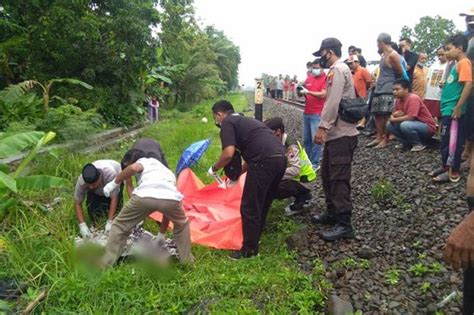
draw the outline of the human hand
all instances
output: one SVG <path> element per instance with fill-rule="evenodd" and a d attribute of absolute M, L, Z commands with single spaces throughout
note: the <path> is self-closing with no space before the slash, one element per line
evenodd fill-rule
<path fill-rule="evenodd" d="M 211 166 L 208 170 L 207 172 L 209 176 L 213 177 L 217 175 L 215 171 L 213 170 L 213 166 Z"/>
<path fill-rule="evenodd" d="M 462 113 L 462 107 L 458 106 L 456 106 L 455 108 L 454 106 L 452 117 L 454 119 L 459 119 L 461 117 Z"/>
<path fill-rule="evenodd" d="M 111 193 L 119 186 L 116 182 L 115 184 L 115 179 L 111 181 L 106 185 L 105 185 L 103 189 L 104 195 L 106 197 L 110 197 Z"/>
<path fill-rule="evenodd" d="M 466 269 L 474 263 L 474 210 L 452 231 L 449 237 L 443 253 L 444 258 L 447 263 L 453 266 L 454 269 L 462 268 Z"/>
<path fill-rule="evenodd" d="M 398 110 L 396 111 L 391 115 L 395 118 L 400 117 L 404 115 L 404 112 L 400 110 Z"/>
<path fill-rule="evenodd" d="M 317 144 L 324 144 L 326 140 L 327 136 L 327 132 L 326 129 L 320 128 L 318 128 L 316 135 L 315 133 L 314 142 Z"/>
<path fill-rule="evenodd" d="M 305 95 L 309 92 L 309 90 L 303 87 L 301 90 L 301 92 L 304 96 Z"/>
<path fill-rule="evenodd" d="M 89 238 L 93 235 L 92 234 L 87 225 L 85 222 L 83 222 L 79 224 L 80 232 L 83 238 Z"/>
<path fill-rule="evenodd" d="M 113 221 L 112 220 L 108 220 L 105 226 L 105 232 L 108 233 L 111 229 Z"/>

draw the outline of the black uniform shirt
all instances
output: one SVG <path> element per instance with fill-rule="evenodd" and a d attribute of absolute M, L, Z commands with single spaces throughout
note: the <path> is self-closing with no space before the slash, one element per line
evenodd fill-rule
<path fill-rule="evenodd" d="M 261 161 L 268 157 L 275 156 L 285 156 L 285 147 L 281 144 L 279 140 L 267 126 L 261 122 L 255 119 L 241 116 L 240 114 L 231 114 L 222 122 L 220 134 L 223 149 L 232 145 L 236 147 L 241 153 L 244 160 L 248 162 L 256 162 Z"/>

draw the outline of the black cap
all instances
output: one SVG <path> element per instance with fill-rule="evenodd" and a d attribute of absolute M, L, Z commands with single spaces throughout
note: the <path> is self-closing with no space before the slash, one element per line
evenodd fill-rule
<path fill-rule="evenodd" d="M 98 180 L 100 176 L 100 172 L 98 170 L 93 164 L 89 163 L 85 165 L 82 170 L 82 176 L 84 180 L 84 182 L 90 184 L 94 183 Z"/>
<path fill-rule="evenodd" d="M 334 38 L 325 38 L 321 43 L 319 50 L 313 53 L 314 56 L 319 57 L 321 56 L 321 52 L 326 49 L 337 48 L 343 47 L 340 41 L 338 39 Z"/>
<path fill-rule="evenodd" d="M 266 120 L 264 122 L 265 125 L 272 130 L 275 131 L 279 129 L 283 131 L 284 133 L 284 124 L 282 118 L 278 117 L 274 117 Z"/>

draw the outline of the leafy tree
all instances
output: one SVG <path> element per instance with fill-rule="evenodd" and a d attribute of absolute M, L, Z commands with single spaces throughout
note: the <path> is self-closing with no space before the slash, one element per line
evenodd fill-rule
<path fill-rule="evenodd" d="M 412 49 L 415 51 L 422 51 L 427 52 L 431 59 L 434 58 L 437 48 L 444 43 L 447 37 L 457 32 L 455 25 L 451 20 L 442 18 L 442 17 L 438 15 L 434 17 L 426 16 L 422 17 L 418 23 L 412 28 L 404 25 L 401 30 L 401 37 L 408 37 L 412 39 L 413 43 Z"/>

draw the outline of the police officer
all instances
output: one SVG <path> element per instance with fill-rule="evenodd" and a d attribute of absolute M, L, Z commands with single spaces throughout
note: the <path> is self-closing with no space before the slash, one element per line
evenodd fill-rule
<path fill-rule="evenodd" d="M 240 210 L 242 219 L 243 244 L 240 250 L 234 252 L 229 256 L 233 259 L 247 258 L 258 254 L 260 237 L 268 211 L 271 205 L 276 190 L 284 174 L 286 166 L 285 148 L 267 127 L 263 123 L 252 118 L 244 117 L 234 112 L 232 104 L 226 100 L 221 100 L 214 104 L 212 108 L 214 118 L 217 126 L 221 128 L 220 135 L 222 146 L 222 152 L 218 161 L 208 171 L 212 176 L 220 169 L 225 167 L 232 159 L 236 150 L 240 151 L 245 162 L 243 166 L 243 172 L 247 172 Z"/>
<path fill-rule="evenodd" d="M 116 177 L 121 170 L 120 164 L 113 160 L 98 160 L 94 162 L 86 164 L 83 168 L 81 174 L 78 178 L 76 183 L 74 195 L 75 201 L 75 209 L 79 224 L 80 232 L 83 237 L 90 237 L 91 233 L 84 219 L 82 204 L 85 198 L 88 214 L 93 224 L 96 223 L 100 216 L 107 216 L 108 220 L 105 229 L 107 233 L 110 230 L 115 213 L 122 199 L 122 191 L 118 189 L 112 193 L 110 197 L 105 196 L 103 190 L 104 186 Z"/>
<path fill-rule="evenodd" d="M 312 166 L 312 164 L 306 152 L 299 142 L 292 143 L 285 132 L 285 127 L 282 118 L 278 117 L 274 117 L 265 121 L 264 124 L 268 127 L 273 130 L 274 135 L 284 144 L 286 148 L 287 166 L 283 177 L 278 187 L 275 199 L 284 199 L 294 197 L 295 199 L 294 203 L 285 208 L 285 215 L 289 216 L 300 212 L 305 204 L 311 200 L 311 192 L 312 186 L 316 178 L 316 174 Z"/>
<path fill-rule="evenodd" d="M 358 132 L 355 124 L 344 121 L 338 116 L 339 106 L 342 99 L 355 99 L 355 91 L 350 69 L 341 59 L 341 49 L 342 45 L 337 38 L 327 38 L 322 41 L 320 49 L 314 55 L 320 57 L 320 63 L 323 68 L 330 68 L 327 78 L 327 91 L 326 98 L 319 128 L 315 136 L 315 143 L 325 144 L 321 169 L 321 175 L 327 208 L 326 212 L 314 217 L 315 223 L 334 225 L 330 229 L 321 232 L 321 238 L 327 241 L 333 241 L 343 238 L 353 238 L 354 234 L 351 219 L 353 207 L 351 197 L 351 169 L 354 150 L 357 146 L 357 138 Z"/>

